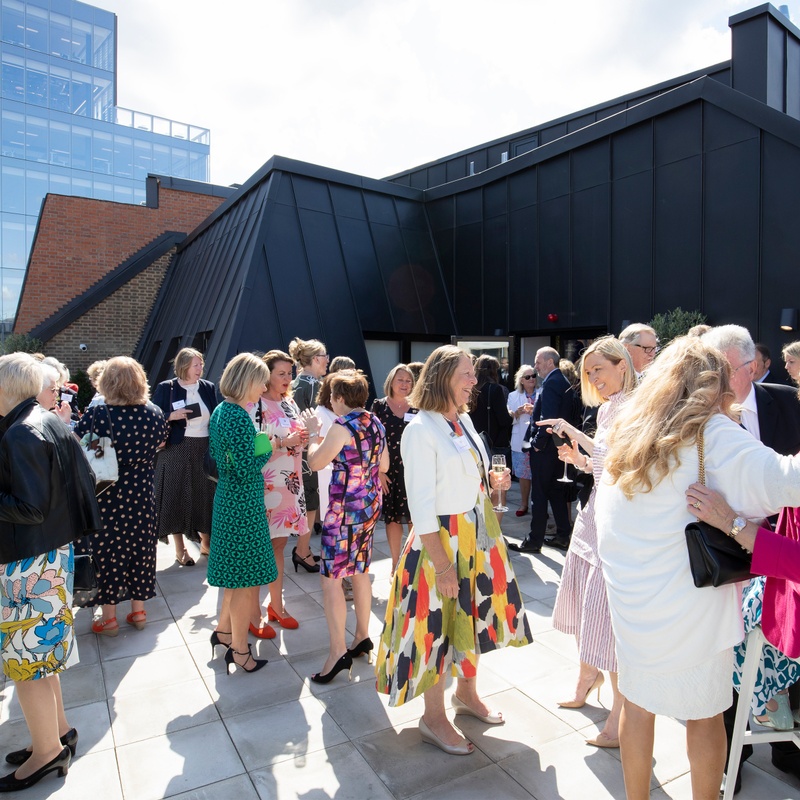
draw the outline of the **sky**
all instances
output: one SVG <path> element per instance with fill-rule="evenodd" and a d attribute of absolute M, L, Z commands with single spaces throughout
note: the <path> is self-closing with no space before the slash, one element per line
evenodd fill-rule
<path fill-rule="evenodd" d="M 243 183 L 275 154 L 376 178 L 381 178 L 730 58 L 729 16 L 762 4 L 755 0 L 505 0 L 115 0 L 89 1 L 118 15 L 118 105 L 211 129 L 211 182 L 221 184 Z"/>

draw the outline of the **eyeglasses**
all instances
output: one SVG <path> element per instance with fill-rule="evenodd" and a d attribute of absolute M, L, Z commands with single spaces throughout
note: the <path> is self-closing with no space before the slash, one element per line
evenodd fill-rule
<path fill-rule="evenodd" d="M 313 357 L 324 358 L 329 358 L 329 355 L 326 353 L 322 353 L 324 354 L 318 354 L 315 356 Z"/>
<path fill-rule="evenodd" d="M 644 350 L 647 355 L 651 355 L 658 352 L 658 346 L 643 346 L 639 344 L 634 344 L 634 346 L 638 347 Z"/>
<path fill-rule="evenodd" d="M 522 376 L 522 379 L 525 380 L 531 380 L 536 378 L 536 375 L 534 374 L 532 375 L 528 375 Z"/>
<path fill-rule="evenodd" d="M 752 363 L 753 363 L 754 359 L 752 359 L 742 363 L 742 364 L 737 367 L 732 369 L 732 373 L 734 374 L 744 367 Z"/>

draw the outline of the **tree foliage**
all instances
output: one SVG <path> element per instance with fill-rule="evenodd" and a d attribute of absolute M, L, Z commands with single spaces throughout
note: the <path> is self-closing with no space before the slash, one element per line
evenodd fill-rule
<path fill-rule="evenodd" d="M 17 352 L 32 353 L 41 352 L 43 348 L 43 344 L 40 340 L 33 338 L 26 334 L 22 334 L 12 333 L 7 336 L 2 346 L 3 353 L 8 354 Z"/>
<path fill-rule="evenodd" d="M 685 311 L 680 307 L 660 314 L 656 314 L 650 322 L 650 326 L 656 331 L 661 348 L 665 346 L 676 337 L 684 335 L 694 326 L 706 323 L 706 317 L 699 311 Z"/>

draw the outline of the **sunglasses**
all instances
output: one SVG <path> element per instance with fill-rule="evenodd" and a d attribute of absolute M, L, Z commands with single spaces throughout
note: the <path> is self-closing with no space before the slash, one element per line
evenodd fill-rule
<path fill-rule="evenodd" d="M 536 376 L 534 375 L 526 375 L 521 377 L 524 380 L 531 380 L 536 378 Z"/>

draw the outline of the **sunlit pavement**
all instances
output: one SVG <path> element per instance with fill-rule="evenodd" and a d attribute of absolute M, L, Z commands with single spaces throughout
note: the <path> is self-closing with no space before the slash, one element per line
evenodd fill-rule
<path fill-rule="evenodd" d="M 560 709 L 557 700 L 571 697 L 578 668 L 574 640 L 553 630 L 550 618 L 564 559 L 563 552 L 545 547 L 541 555 L 512 555 L 535 640 L 531 646 L 488 654 L 480 660 L 479 689 L 492 707 L 504 713 L 506 725 L 490 726 L 461 715 L 456 721 L 477 749 L 468 757 L 449 756 L 421 740 L 416 726 L 423 710 L 421 699 L 392 710 L 375 690 L 373 669 L 364 657 L 355 662 L 351 683 L 343 672 L 330 685 L 313 685 L 307 676 L 321 668 L 327 651 L 327 634 L 318 575 L 294 571 L 287 557 L 286 606 L 300 622 L 299 630 L 279 631 L 276 640 L 254 642 L 254 652 L 270 663 L 258 673 L 226 675 L 222 647 L 212 659 L 209 641 L 218 605 L 218 591 L 205 583 L 205 559 L 192 568 L 175 565 L 172 546 L 159 545 L 158 597 L 147 603 L 148 624 L 142 632 L 124 624 L 128 606 L 119 607 L 120 635 L 113 639 L 90 634 L 91 612 L 80 609 L 76 617 L 81 664 L 63 674 L 62 682 L 70 723 L 80 731 L 79 749 L 66 779 L 49 776 L 24 794 L 27 799 L 44 798 L 147 800 L 166 797 L 248 800 L 282 798 L 381 800 L 385 798 L 588 800 L 625 797 L 618 750 L 599 750 L 584 743 L 600 729 L 612 699 L 607 681 L 598 706 L 595 694 L 581 710 Z M 691 798 L 684 726 L 670 719 L 658 719 L 651 797 L 681 800 Z M 744 768 L 741 800 L 800 798 L 800 782 L 771 766 L 769 746 L 761 744 Z M 372 569 L 374 601 L 371 637 L 378 640 L 389 590 L 390 562 L 382 525 L 376 534 Z M 0 752 L 4 753 L 28 743 L 25 725 L 10 682 L 0 692 Z M 511 489 L 503 530 L 511 539 L 524 537 L 531 517 L 515 518 L 519 490 Z M 347 628 L 355 629 L 352 608 Z"/>

